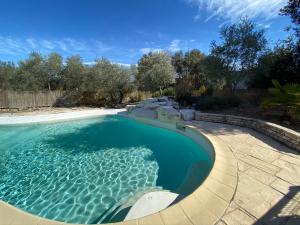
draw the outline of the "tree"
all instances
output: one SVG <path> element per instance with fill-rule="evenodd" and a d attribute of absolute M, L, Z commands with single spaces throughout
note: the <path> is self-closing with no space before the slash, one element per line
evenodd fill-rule
<path fill-rule="evenodd" d="M 143 56 L 138 63 L 138 70 L 137 81 L 140 89 L 147 91 L 153 91 L 152 92 L 164 89 L 175 82 L 175 77 L 176 73 L 171 63 L 171 58 L 166 52 L 154 53 L 150 52 L 149 54 Z"/>
<path fill-rule="evenodd" d="M 177 78 L 181 79 L 182 78 L 187 75 L 188 68 L 187 70 L 185 62 L 185 57 L 182 51 L 178 51 L 180 52 L 176 52 L 172 57 L 171 61 L 173 66 L 174 66 L 177 76 Z"/>
<path fill-rule="evenodd" d="M 193 50 L 186 52 L 184 56 L 182 52 L 175 53 L 173 57 L 172 58 L 172 64 L 175 68 L 177 74 L 177 78 L 180 79 L 188 79 L 192 82 L 194 91 L 198 89 L 202 86 L 207 84 L 207 79 L 206 75 L 204 71 L 203 63 L 206 57 L 205 55 L 198 50 L 197 49 L 193 49 Z"/>
<path fill-rule="evenodd" d="M 207 78 L 207 82 L 209 87 L 213 90 L 222 90 L 226 85 L 226 78 L 228 74 L 228 72 L 226 68 L 224 67 L 222 59 L 219 58 L 211 55 L 208 55 L 204 60 L 202 64 L 203 64 L 203 69 L 205 74 Z"/>
<path fill-rule="evenodd" d="M 111 105 L 123 103 L 122 102 L 126 94 L 132 90 L 131 74 L 129 69 L 116 64 L 112 64 L 112 63 L 105 59 L 100 59 L 102 60 L 97 60 L 95 65 L 91 69 L 90 75 L 87 76 L 90 82 L 86 82 L 91 85 L 87 88 L 91 91 L 101 91 L 108 96 L 107 104 Z"/>
<path fill-rule="evenodd" d="M 280 14 L 283 15 L 290 16 L 292 20 L 292 22 L 296 25 L 295 30 L 298 37 L 299 39 L 300 35 L 300 0 L 289 0 L 286 6 L 280 10 Z"/>
<path fill-rule="evenodd" d="M 15 63 L 9 62 L 4 62 L 0 61 L 0 90 L 2 90 L 13 89 L 15 84 L 14 83 L 14 79 L 16 68 L 14 64 Z"/>
<path fill-rule="evenodd" d="M 290 83 L 300 83 L 300 73 L 295 72 L 297 71 L 295 63 L 293 63 L 293 48 L 294 48 L 293 44 L 288 42 L 289 41 L 284 41 L 276 46 L 273 50 L 268 51 L 259 58 L 257 67 L 254 75 L 251 79 L 249 83 L 251 87 L 258 88 L 270 88 L 273 84 L 272 80 L 276 80 L 283 85 Z"/>
<path fill-rule="evenodd" d="M 192 81 L 194 85 L 194 89 L 198 90 L 200 87 L 207 84 L 207 78 L 204 72 L 203 63 L 204 60 L 206 56 L 198 50 L 197 49 L 193 49 L 195 50 L 190 51 L 185 54 L 185 60 L 184 62 L 187 68 L 187 73 L 189 77 Z"/>
<path fill-rule="evenodd" d="M 63 70 L 63 57 L 56 53 L 51 53 L 48 57 L 45 63 L 46 63 L 46 68 L 48 80 L 48 90 L 53 90 L 58 89 L 59 83 L 61 78 L 61 74 Z"/>
<path fill-rule="evenodd" d="M 64 69 L 62 72 L 62 85 L 64 90 L 69 90 L 67 91 L 74 90 L 79 90 L 80 86 L 82 85 L 82 81 L 85 73 L 85 68 L 81 59 L 80 56 L 72 56 L 67 59 L 65 68 Z"/>
<path fill-rule="evenodd" d="M 130 70 L 129 68 L 130 74 L 130 79 L 135 86 L 137 87 L 138 83 L 137 85 L 138 75 L 138 69 L 137 65 L 133 64 L 131 65 L 130 66 Z"/>
<path fill-rule="evenodd" d="M 264 51 L 266 45 L 266 41 L 265 34 L 264 30 L 260 30 L 256 29 L 256 25 L 251 21 L 247 19 L 242 19 L 240 23 L 231 25 L 230 26 L 226 25 L 222 27 L 220 32 L 221 36 L 221 43 L 217 44 L 214 40 L 211 45 L 211 56 L 216 57 L 218 61 L 222 63 L 222 73 L 225 77 L 227 86 L 232 90 L 235 90 L 239 84 L 249 78 L 249 76 L 257 64 L 258 58 Z"/>
<path fill-rule="evenodd" d="M 37 53 L 38 52 L 34 52 L 30 54 L 29 58 L 23 61 L 19 62 L 19 65 L 17 69 L 17 73 L 16 80 L 17 84 L 16 89 L 33 91 L 44 90 L 47 88 L 48 81 L 47 74 L 45 68 L 45 63 L 44 59 L 41 54 Z"/>
<path fill-rule="evenodd" d="M 294 31 L 295 31 L 294 35 L 296 38 L 296 39 L 293 43 L 293 48 L 292 52 L 293 56 L 293 61 L 290 62 L 294 64 L 295 64 L 296 71 L 294 72 L 299 73 L 300 73 L 300 0 L 289 0 L 289 1 L 286 6 L 282 9 L 281 9 L 280 13 L 281 15 L 290 16 L 294 25 Z"/>

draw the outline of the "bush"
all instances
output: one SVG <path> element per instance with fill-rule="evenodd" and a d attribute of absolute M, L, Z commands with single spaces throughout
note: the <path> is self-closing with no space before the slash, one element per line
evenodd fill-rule
<path fill-rule="evenodd" d="M 155 97 L 160 97 L 164 96 L 171 97 L 175 97 L 175 89 L 171 87 L 169 88 L 165 88 L 167 89 L 162 90 L 162 92 L 158 91 L 154 92 L 152 96 Z"/>
<path fill-rule="evenodd" d="M 197 90 L 192 91 L 192 96 L 196 97 L 211 96 L 213 95 L 214 91 L 212 87 L 207 87 L 203 85 Z"/>
<path fill-rule="evenodd" d="M 175 85 L 176 101 L 178 101 L 181 105 L 185 106 L 193 104 L 194 101 L 192 96 L 193 88 L 194 88 L 193 85 L 192 81 L 191 81 L 188 79 L 180 79 L 179 81 L 178 79 L 176 86 Z"/>
<path fill-rule="evenodd" d="M 281 85 L 277 80 L 273 80 L 272 82 L 274 86 L 274 87 L 269 89 L 269 95 L 262 101 L 261 105 L 262 109 L 266 110 L 277 111 L 282 111 L 283 117 L 289 117 L 294 120 L 299 120 L 300 118 L 300 84 L 289 84 Z"/>
<path fill-rule="evenodd" d="M 222 96 L 224 97 L 218 96 L 204 96 L 206 97 L 202 97 L 198 98 L 198 100 L 195 106 L 195 109 L 198 110 L 222 110 L 230 108 L 238 107 L 241 103 L 241 99 L 239 97 L 235 96 Z"/>
<path fill-rule="evenodd" d="M 152 96 L 150 94 L 149 92 L 137 91 L 135 91 L 131 93 L 127 96 L 126 101 L 128 103 L 137 103 L 146 99 Z"/>

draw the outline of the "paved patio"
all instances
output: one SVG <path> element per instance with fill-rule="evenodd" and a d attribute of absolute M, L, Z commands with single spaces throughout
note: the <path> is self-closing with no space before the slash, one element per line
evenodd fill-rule
<path fill-rule="evenodd" d="M 195 122 L 197 126 L 202 128 L 219 138 L 230 147 L 238 161 L 238 183 L 236 192 L 232 202 L 226 212 L 217 225 L 225 225 L 270 224 L 275 225 L 279 224 L 296 225 L 300 225 L 300 154 L 266 136 L 247 128 L 238 127 L 229 125 L 206 122 Z"/>

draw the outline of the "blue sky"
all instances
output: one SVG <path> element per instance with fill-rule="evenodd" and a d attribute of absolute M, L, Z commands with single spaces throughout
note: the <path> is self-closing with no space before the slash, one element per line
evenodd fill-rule
<path fill-rule="evenodd" d="M 11 61 L 16 61 L 26 58 L 30 52 L 37 51 L 45 55 L 55 51 L 66 57 L 76 54 L 80 54 L 86 63 L 92 62 L 96 58 L 106 57 L 114 62 L 129 64 L 135 64 L 141 55 L 150 51 L 158 51 L 165 50 L 171 52 L 181 50 L 185 51 L 190 49 L 197 48 L 206 53 L 209 52 L 210 41 L 219 39 L 218 29 L 224 24 L 238 21 L 241 17 L 246 16 L 252 19 L 262 28 L 266 29 L 267 37 L 272 46 L 279 39 L 284 39 L 287 35 L 284 28 L 290 24 L 289 18 L 278 16 L 278 10 L 286 4 L 287 0 L 146 0 L 25 0 L 0 0 L 1 4 L 0 11 L 0 60 Z"/>

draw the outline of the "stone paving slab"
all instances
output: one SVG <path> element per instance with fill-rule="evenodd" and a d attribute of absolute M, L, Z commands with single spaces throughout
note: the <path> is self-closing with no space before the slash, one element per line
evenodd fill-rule
<path fill-rule="evenodd" d="M 196 125 L 220 138 L 230 147 L 238 161 L 238 185 L 236 193 L 230 206 L 217 225 L 246 225 L 250 224 L 259 225 L 286 225 L 300 225 L 300 153 L 293 150 L 262 134 L 249 129 L 225 124 L 197 121 Z"/>

